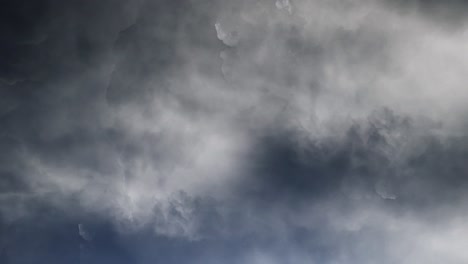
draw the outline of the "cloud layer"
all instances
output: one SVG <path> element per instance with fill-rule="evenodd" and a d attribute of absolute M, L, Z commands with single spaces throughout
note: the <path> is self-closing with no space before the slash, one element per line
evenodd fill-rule
<path fill-rule="evenodd" d="M 45 0 L 30 4 L 25 1 L 12 1 L 1 8 L 0 81 L 0 260 L 6 263 L 158 263 L 463 263 L 467 261 L 465 233 L 468 141 L 466 135 L 468 56 L 463 52 L 468 41 L 463 2 L 348 0 L 167 1 L 163 0 L 101 1 Z"/>

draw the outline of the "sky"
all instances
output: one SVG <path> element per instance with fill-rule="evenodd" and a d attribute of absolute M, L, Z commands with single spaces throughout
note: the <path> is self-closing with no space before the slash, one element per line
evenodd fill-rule
<path fill-rule="evenodd" d="M 455 264 L 468 263 L 468 103 L 468 18 L 468 5 L 462 0 L 237 0 L 6 0 L 0 6 L 0 263 L 11 264 L 148 264 L 304 264 Z"/>

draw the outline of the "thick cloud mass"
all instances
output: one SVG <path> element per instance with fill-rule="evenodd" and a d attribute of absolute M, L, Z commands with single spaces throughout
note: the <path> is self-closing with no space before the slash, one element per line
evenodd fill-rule
<path fill-rule="evenodd" d="M 304 263 L 412 263 L 467 263 L 468 139 L 468 102 L 467 7 L 463 1 L 308 0 L 191 1 L 187 0 L 66 0 L 13 1 L 0 4 L 0 225 L 0 263 L 245 263 L 249 264 Z"/>

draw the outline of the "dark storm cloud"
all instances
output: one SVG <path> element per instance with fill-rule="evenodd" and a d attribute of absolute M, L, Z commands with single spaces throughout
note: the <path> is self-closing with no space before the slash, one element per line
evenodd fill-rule
<path fill-rule="evenodd" d="M 294 140 L 298 137 L 287 133 L 279 133 L 262 136 L 252 155 L 252 171 L 251 192 L 258 194 L 267 201 L 292 198 L 296 202 L 312 199 L 326 195 L 353 195 L 345 192 L 358 188 L 360 192 L 371 194 L 374 198 L 395 199 L 394 203 L 412 207 L 419 202 L 426 202 L 431 206 L 449 201 L 463 195 L 463 191 L 467 182 L 464 161 L 466 157 L 465 149 L 466 137 L 442 139 L 430 133 L 421 133 L 421 129 L 430 129 L 434 125 L 419 124 L 413 120 L 398 115 L 388 109 L 383 109 L 375 112 L 366 123 L 356 124 L 350 128 L 343 138 L 309 142 L 305 146 Z"/>
<path fill-rule="evenodd" d="M 466 120 L 466 65 L 463 5 L 460 1 L 396 3 L 381 1 L 150 1 L 49 1 L 11 1 L 1 7 L 0 90 L 0 261 L 7 263 L 43 262 L 48 263 L 307 263 L 462 263 L 467 261 L 464 219 L 467 158 Z"/>

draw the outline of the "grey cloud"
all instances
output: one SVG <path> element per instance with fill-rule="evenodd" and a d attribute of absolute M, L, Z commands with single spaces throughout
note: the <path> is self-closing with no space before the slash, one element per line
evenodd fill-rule
<path fill-rule="evenodd" d="M 77 259 L 84 263 L 130 262 L 197 263 L 345 263 L 462 263 L 468 259 L 463 250 L 464 239 L 455 239 L 457 233 L 464 234 L 466 173 L 466 112 L 465 65 L 468 59 L 462 52 L 467 39 L 462 21 L 455 16 L 463 10 L 461 3 L 418 2 L 418 7 L 384 1 L 156 1 L 50 1 L 41 1 L 30 7 L 11 4 L 2 27 L 0 78 L 0 148 L 0 206 L 1 231 L 0 257 L 10 264 L 36 258 L 55 263 Z M 34 243 L 53 246 L 63 242 L 63 252 L 55 254 Z M 17 253 L 28 236 L 33 236 L 24 256 Z M 433 11 L 442 15 L 429 18 Z"/>

